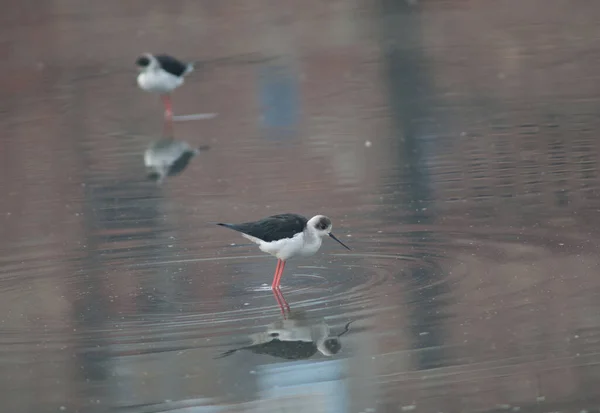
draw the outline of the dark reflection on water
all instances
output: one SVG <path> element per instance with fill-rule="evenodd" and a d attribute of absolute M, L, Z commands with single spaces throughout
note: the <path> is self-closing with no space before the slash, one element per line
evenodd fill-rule
<path fill-rule="evenodd" d="M 160 184 L 168 177 L 176 176 L 182 173 L 189 165 L 191 160 L 203 150 L 208 150 L 209 146 L 204 146 L 197 148 L 192 148 L 187 142 L 183 142 L 170 137 L 165 137 L 153 142 L 144 153 L 144 163 L 147 168 L 147 178 Z"/>
<path fill-rule="evenodd" d="M 251 343 L 241 347 L 231 349 L 221 354 L 218 358 L 226 357 L 241 351 L 247 351 L 257 354 L 290 360 L 299 360 L 309 358 L 319 353 L 325 356 L 332 356 L 338 353 L 342 348 L 341 337 L 348 332 L 351 322 L 347 323 L 342 332 L 336 335 L 331 335 L 329 326 L 322 319 L 314 320 L 303 311 L 292 311 L 289 305 L 280 291 L 274 290 L 275 298 L 282 311 L 282 318 L 268 325 L 265 332 L 250 334 Z"/>
<path fill-rule="evenodd" d="M 0 170 L 0 306 L 0 394 L 6 412 L 227 412 L 248 411 L 339 412 L 598 411 L 600 325 L 598 140 L 598 7 L 591 3 L 578 8 L 563 0 L 532 0 L 508 6 L 503 2 L 414 1 L 274 3 L 247 6 L 185 1 L 143 4 L 51 2 L 46 7 L 6 6 L 0 48 L 7 53 L 0 72 Z M 289 261 L 279 297 L 269 289 L 275 263 L 248 243 L 236 243 L 213 223 L 225 221 L 239 222 L 281 212 L 330 215 L 336 235 L 353 247 L 351 252 L 327 242 L 316 256 Z M 131 58 L 146 50 L 171 51 L 178 56 L 209 61 L 211 69 L 191 75 L 173 97 L 178 121 L 165 130 L 158 101 L 136 89 Z M 145 153 L 151 168 L 164 185 L 149 180 Z"/>

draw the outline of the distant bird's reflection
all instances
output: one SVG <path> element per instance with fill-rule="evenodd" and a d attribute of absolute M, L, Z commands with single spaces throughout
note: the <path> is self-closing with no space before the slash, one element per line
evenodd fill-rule
<path fill-rule="evenodd" d="M 209 149 L 208 145 L 196 148 L 192 148 L 187 142 L 176 140 L 172 138 L 162 138 L 152 143 L 147 149 L 144 154 L 144 163 L 147 169 L 147 178 L 161 184 L 166 177 L 175 176 L 179 174 L 188 166 L 190 162 L 198 153 Z"/>
<path fill-rule="evenodd" d="M 239 351 L 249 351 L 255 354 L 263 354 L 289 360 L 296 360 L 307 359 L 313 356 L 318 352 L 325 356 L 332 356 L 338 353 L 342 347 L 340 337 L 349 331 L 350 322 L 345 325 L 344 329 L 340 334 L 332 336 L 328 325 L 321 319 L 310 319 L 304 311 L 293 311 L 287 306 L 287 318 L 284 308 L 287 304 L 284 299 L 284 307 L 280 301 L 283 297 L 279 298 L 275 295 L 284 315 L 283 319 L 274 322 L 267 326 L 266 331 L 249 335 L 252 344 L 242 347 L 228 350 L 215 358 L 221 358 L 229 356 Z"/>

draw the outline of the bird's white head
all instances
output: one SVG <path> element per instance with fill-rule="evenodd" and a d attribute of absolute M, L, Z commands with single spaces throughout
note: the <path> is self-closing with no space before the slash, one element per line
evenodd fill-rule
<path fill-rule="evenodd" d="M 335 240 L 347 249 L 350 250 L 350 248 L 343 243 L 336 237 L 332 234 L 332 224 L 331 220 L 327 216 L 321 215 L 316 215 L 310 219 L 307 223 L 307 228 L 315 233 L 320 237 L 328 236 Z"/>
<path fill-rule="evenodd" d="M 319 340 L 316 344 L 317 344 L 317 348 L 323 355 L 328 356 L 332 356 L 338 353 L 341 349 L 341 344 L 340 340 L 336 337 L 329 337 L 323 340 Z"/>
<path fill-rule="evenodd" d="M 152 54 L 148 53 L 144 53 L 138 57 L 136 61 L 136 65 L 140 71 L 151 70 L 158 68 L 159 65 L 157 60 L 156 59 Z"/>
<path fill-rule="evenodd" d="M 316 215 L 308 221 L 307 226 L 312 229 L 321 237 L 328 236 L 332 229 L 332 224 L 331 220 L 327 217 L 323 215 Z"/>

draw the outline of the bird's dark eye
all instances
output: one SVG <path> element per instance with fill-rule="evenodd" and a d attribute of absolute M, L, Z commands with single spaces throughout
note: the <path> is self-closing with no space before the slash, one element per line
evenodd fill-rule
<path fill-rule="evenodd" d="M 330 220 L 328 218 L 324 217 L 317 222 L 316 226 L 315 226 L 317 230 L 326 230 L 331 224 Z"/>
<path fill-rule="evenodd" d="M 149 58 L 145 56 L 140 56 L 136 61 L 136 65 L 142 67 L 146 67 L 150 64 L 150 60 Z"/>
<path fill-rule="evenodd" d="M 341 344 L 339 340 L 334 338 L 335 339 L 329 339 L 324 342 L 325 346 L 331 353 L 336 354 L 341 350 Z"/>

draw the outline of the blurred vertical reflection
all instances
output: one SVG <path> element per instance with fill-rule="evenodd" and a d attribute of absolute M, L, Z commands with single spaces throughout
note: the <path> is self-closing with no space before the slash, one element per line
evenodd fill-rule
<path fill-rule="evenodd" d="M 395 139 L 399 144 L 395 181 L 401 183 L 397 198 L 393 202 L 394 206 L 401 205 L 404 210 L 399 216 L 399 221 L 406 225 L 431 226 L 435 224 L 434 210 L 431 203 L 431 183 L 427 166 L 428 162 L 427 143 L 431 131 L 426 129 L 422 119 L 427 119 L 431 113 L 428 108 L 437 103 L 429 98 L 430 81 L 427 70 L 427 62 L 422 53 L 420 12 L 413 7 L 410 2 L 387 0 L 381 0 L 382 29 L 382 47 L 385 52 L 385 68 Z M 446 284 L 439 282 L 444 279 L 444 274 L 438 266 L 423 265 L 412 270 L 411 277 L 413 296 L 407 299 L 412 305 L 410 321 L 414 346 L 419 349 L 416 369 L 423 370 L 440 367 L 447 363 L 444 345 L 444 295 L 447 291 Z M 403 234 L 414 245 L 441 242 L 439 235 L 432 231 L 413 231 Z M 424 264 L 431 261 L 431 256 L 426 252 L 413 255 Z"/>
<path fill-rule="evenodd" d="M 86 186 L 84 217 L 85 229 L 83 243 L 86 252 L 82 259 L 82 272 L 77 280 L 78 288 L 77 299 L 73 308 L 77 322 L 77 342 L 76 347 L 79 363 L 79 373 L 83 382 L 100 382 L 99 385 L 86 386 L 85 399 L 105 405 L 113 399 L 113 393 L 120 394 L 120 384 L 115 382 L 112 372 L 111 340 L 107 333 L 118 326 L 124 314 L 130 316 L 136 313 L 138 305 L 143 304 L 143 312 L 164 311 L 162 302 L 150 300 L 138 304 L 139 298 L 145 300 L 156 286 L 155 282 L 147 278 L 140 279 L 124 270 L 115 269 L 134 257 L 138 259 L 163 255 L 163 249 L 157 241 L 165 231 L 161 219 L 159 198 L 154 188 L 135 182 L 122 181 L 115 185 L 107 184 L 103 185 L 97 181 Z M 129 282 L 132 288 L 122 288 Z M 167 274 L 158 274 L 162 278 Z"/>
<path fill-rule="evenodd" d="M 294 68 L 287 64 L 281 63 L 277 64 L 273 63 L 259 66 L 259 96 L 261 108 L 261 115 L 262 123 L 266 136 L 271 139 L 279 140 L 297 136 L 297 131 L 300 114 L 299 91 L 299 80 Z"/>

